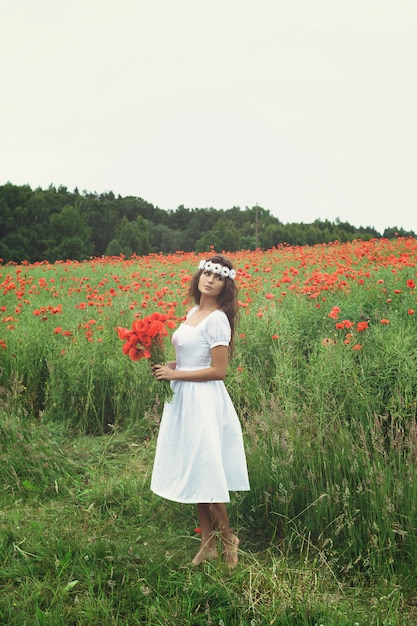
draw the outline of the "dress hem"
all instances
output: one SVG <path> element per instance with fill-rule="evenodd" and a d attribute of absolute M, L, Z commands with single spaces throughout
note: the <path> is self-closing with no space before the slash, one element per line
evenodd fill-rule
<path fill-rule="evenodd" d="M 191 499 L 180 498 L 166 495 L 151 488 L 151 491 L 156 495 L 170 501 L 179 503 L 184 504 L 207 504 L 224 503 L 226 504 L 230 502 L 230 493 L 227 499 L 216 499 L 212 498 L 208 500 L 204 498 L 198 500 L 194 499 L 190 500 Z M 250 488 L 246 488 L 248 489 L 230 490 L 234 492 L 241 491 L 250 491 Z"/>

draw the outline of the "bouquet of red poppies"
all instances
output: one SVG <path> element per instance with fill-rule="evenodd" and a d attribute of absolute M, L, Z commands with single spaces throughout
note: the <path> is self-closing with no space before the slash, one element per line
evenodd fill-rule
<path fill-rule="evenodd" d="M 168 328 L 171 329 L 175 327 L 176 323 L 173 315 L 158 313 L 156 312 L 141 319 L 135 319 L 132 324 L 132 329 L 117 327 L 118 337 L 125 342 L 122 349 L 124 354 L 126 354 L 134 361 L 138 361 L 142 359 L 149 359 L 152 366 L 157 363 L 164 364 L 165 360 L 164 339 L 169 333 Z M 172 391 L 169 381 L 162 381 L 162 395 L 164 401 L 172 399 Z"/>

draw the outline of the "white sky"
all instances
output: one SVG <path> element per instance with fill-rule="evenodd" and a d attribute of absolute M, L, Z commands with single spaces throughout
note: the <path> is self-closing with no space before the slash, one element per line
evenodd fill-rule
<path fill-rule="evenodd" d="M 51 184 L 75 189 L 138 196 L 166 210 L 179 206 L 226 208 L 261 205 L 285 223 L 339 218 L 357 226 L 373 226 L 381 232 L 389 225 L 417 230 L 417 0 L 135 0 L 0 0 L 0 62 L 2 93 L 0 101 L 0 185 L 9 182 L 46 188 Z"/>

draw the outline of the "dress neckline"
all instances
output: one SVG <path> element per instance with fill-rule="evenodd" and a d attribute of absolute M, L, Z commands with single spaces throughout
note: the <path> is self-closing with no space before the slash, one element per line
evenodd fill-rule
<path fill-rule="evenodd" d="M 184 321 L 183 324 L 190 327 L 195 328 L 196 328 L 201 325 L 204 321 L 214 313 L 217 311 L 221 310 L 219 309 L 215 309 L 211 311 L 196 324 L 195 325 L 193 324 L 187 323 L 187 320 Z M 196 309 L 190 317 L 191 318 L 192 318 L 196 311 L 198 307 L 196 307 Z"/>

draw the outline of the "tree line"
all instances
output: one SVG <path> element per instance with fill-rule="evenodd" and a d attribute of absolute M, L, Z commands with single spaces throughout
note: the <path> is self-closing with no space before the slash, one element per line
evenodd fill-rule
<path fill-rule="evenodd" d="M 393 227 L 379 233 L 374 227 L 356 227 L 346 222 L 315 219 L 312 223 L 283 223 L 269 211 L 259 206 L 242 208 L 234 206 L 228 209 L 200 208 L 186 208 L 181 205 L 175 210 L 163 210 L 139 197 L 114 195 L 111 191 L 98 194 L 76 189 L 71 192 L 65 186 L 32 189 L 29 185 L 14 185 L 9 182 L 0 187 L 0 258 L 3 263 L 29 261 L 83 260 L 92 257 L 157 253 L 171 253 L 177 251 L 189 251 L 204 252 L 212 246 L 217 250 L 235 251 L 243 249 L 270 248 L 285 243 L 289 245 L 312 245 L 334 241 L 344 242 L 360 238 L 364 240 L 376 237 L 415 236 L 415 232 Z"/>

